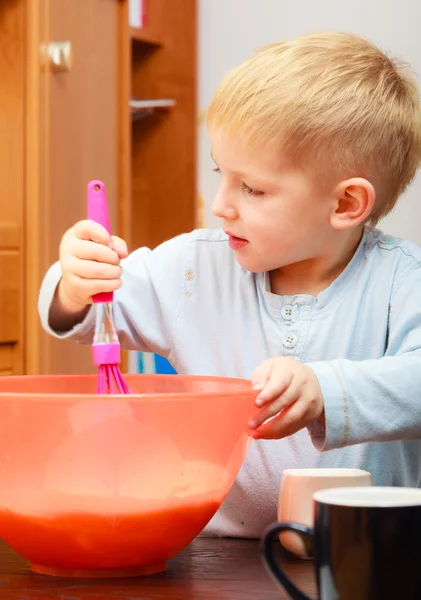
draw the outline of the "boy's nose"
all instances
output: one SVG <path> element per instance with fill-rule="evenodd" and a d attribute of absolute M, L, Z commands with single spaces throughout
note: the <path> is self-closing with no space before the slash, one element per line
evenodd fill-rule
<path fill-rule="evenodd" d="M 217 217 L 221 219 L 234 220 L 237 216 L 237 211 L 234 205 L 230 202 L 225 194 L 219 192 L 215 197 L 211 206 L 212 213 Z"/>

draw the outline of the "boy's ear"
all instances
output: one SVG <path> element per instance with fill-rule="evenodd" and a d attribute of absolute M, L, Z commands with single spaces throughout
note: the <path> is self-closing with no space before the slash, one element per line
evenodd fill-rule
<path fill-rule="evenodd" d="M 373 185 L 366 179 L 356 177 L 340 182 L 337 186 L 334 192 L 335 198 L 335 205 L 330 217 L 330 223 L 333 228 L 337 230 L 342 230 L 351 228 L 364 222 L 370 215 L 374 205 L 375 199 L 375 191 Z"/>

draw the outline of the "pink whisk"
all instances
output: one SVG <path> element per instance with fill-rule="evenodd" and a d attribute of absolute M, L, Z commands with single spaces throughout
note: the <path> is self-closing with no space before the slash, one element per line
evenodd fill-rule
<path fill-rule="evenodd" d="M 112 307 L 113 297 L 113 292 L 95 294 L 92 299 L 96 305 L 96 323 L 92 351 L 94 363 L 98 368 L 97 394 L 115 393 L 126 394 L 131 393 L 119 369 L 120 360 L 120 346 L 114 323 Z M 111 229 L 107 203 L 106 190 L 104 183 L 95 180 L 90 182 L 87 189 L 88 205 L 88 218 L 100 224 L 111 234 Z"/>

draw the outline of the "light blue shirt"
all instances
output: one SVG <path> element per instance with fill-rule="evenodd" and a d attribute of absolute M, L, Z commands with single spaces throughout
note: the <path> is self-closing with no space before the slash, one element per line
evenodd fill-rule
<path fill-rule="evenodd" d="M 412 243 L 366 230 L 354 257 L 338 278 L 316 298 L 310 295 L 280 296 L 271 293 L 268 274 L 247 272 L 239 266 L 223 232 L 219 230 L 198 230 L 168 241 L 153 251 L 142 247 L 123 261 L 123 286 L 115 295 L 115 318 L 121 343 L 125 348 L 156 352 L 167 357 L 179 373 L 249 378 L 260 363 L 269 357 L 287 356 L 310 365 L 318 376 L 325 402 L 326 432 L 317 424 L 292 436 L 282 440 L 253 442 L 243 467 L 228 497 L 206 530 L 210 534 L 252 537 L 260 535 L 264 527 L 275 519 L 281 473 L 286 468 L 315 467 L 349 467 L 367 469 L 372 473 L 375 484 L 421 486 L 421 248 Z M 40 294 L 39 309 L 44 328 L 52 334 L 91 343 L 94 324 L 94 310 L 70 332 L 58 334 L 48 327 L 48 310 L 61 275 L 59 264 L 55 264 L 46 275 Z"/>

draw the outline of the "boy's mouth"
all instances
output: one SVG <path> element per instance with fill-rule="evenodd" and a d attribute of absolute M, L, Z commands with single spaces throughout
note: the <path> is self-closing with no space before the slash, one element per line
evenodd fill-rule
<path fill-rule="evenodd" d="M 226 232 L 229 237 L 229 244 L 232 250 L 238 250 L 242 248 L 248 244 L 248 240 L 235 236 L 228 232 Z"/>

